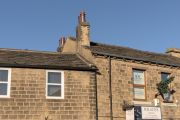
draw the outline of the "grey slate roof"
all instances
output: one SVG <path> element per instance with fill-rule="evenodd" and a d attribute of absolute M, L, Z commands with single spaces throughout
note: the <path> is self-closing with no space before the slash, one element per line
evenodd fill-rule
<path fill-rule="evenodd" d="M 75 54 L 61 54 L 57 52 L 43 52 L 35 51 L 23 50 L 5 49 L 0 49 L 0 66 L 3 67 L 21 67 L 26 68 L 24 67 L 31 68 L 36 68 L 55 69 L 64 69 L 83 70 L 94 70 L 94 68 L 93 68 L 86 63 L 82 58 Z"/>
<path fill-rule="evenodd" d="M 173 66 L 178 67 L 180 67 L 180 58 L 175 57 L 165 54 L 156 53 L 144 51 L 134 49 L 126 47 L 116 46 L 103 44 L 99 43 L 91 42 L 91 46 L 90 48 L 91 50 L 94 54 L 103 55 L 111 56 L 120 58 L 125 59 L 141 61 L 153 63 L 157 64 Z"/>

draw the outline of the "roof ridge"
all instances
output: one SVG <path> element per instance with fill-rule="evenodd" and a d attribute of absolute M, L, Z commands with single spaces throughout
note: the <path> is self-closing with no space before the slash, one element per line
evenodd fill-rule
<path fill-rule="evenodd" d="M 6 48 L 0 48 L 0 51 L 11 51 L 24 52 L 29 52 L 38 53 L 42 53 L 55 54 L 59 54 L 59 52 L 47 51 L 42 51 L 34 50 L 24 49 L 20 49 Z"/>

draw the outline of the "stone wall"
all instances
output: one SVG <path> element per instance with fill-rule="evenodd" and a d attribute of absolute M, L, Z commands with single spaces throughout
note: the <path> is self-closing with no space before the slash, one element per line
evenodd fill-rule
<path fill-rule="evenodd" d="M 12 68 L 11 91 L 11 98 L 0 98 L 0 120 L 45 120 L 45 117 L 48 116 L 49 120 L 96 120 L 96 86 L 95 73 L 86 71 L 64 71 L 65 75 L 65 98 L 60 100 L 54 99 L 46 99 L 45 94 L 45 82 L 46 70 L 42 69 L 15 68 L 14 68 Z M 180 101 L 180 69 L 171 67 L 145 63 L 140 63 L 133 61 L 127 61 L 115 58 L 113 58 L 111 63 L 112 71 L 111 70 L 112 84 L 113 116 L 114 120 L 125 120 L 125 111 L 122 110 L 123 100 L 125 100 L 132 104 L 133 100 L 132 68 L 145 70 L 146 78 L 146 88 L 147 100 L 142 102 L 147 102 L 151 103 L 153 101 L 154 97 L 157 92 L 156 85 L 161 79 L 161 72 L 166 72 L 171 73 L 175 75 L 175 79 L 173 82 L 174 88 L 176 89 L 176 93 L 174 95 L 174 100 Z M 94 62 L 99 70 L 96 77 L 97 77 L 98 115 L 98 120 L 110 120 L 110 110 L 109 87 L 108 58 L 99 56 L 94 57 Z M 180 119 L 180 111 L 179 107 L 174 103 L 163 103 L 162 99 L 159 95 L 158 97 L 161 101 L 161 107 L 163 118 L 164 120 L 168 120 L 171 118 L 176 119 Z"/>
<path fill-rule="evenodd" d="M 95 84 L 95 78 L 93 72 L 73 71 L 64 71 L 65 79 L 64 78 L 65 88 L 65 95 L 64 99 L 46 99 L 45 94 L 46 70 L 42 69 L 34 69 L 16 68 L 12 68 L 11 91 L 11 98 L 0 98 L 0 120 L 44 120 L 48 116 L 48 120 L 95 120 L 96 107 Z"/>
<path fill-rule="evenodd" d="M 175 105 L 175 100 L 176 100 L 180 101 L 180 70 L 177 68 L 170 67 L 166 66 L 162 66 L 154 64 L 145 63 L 132 61 L 127 61 L 115 58 L 112 58 L 111 62 L 112 72 L 111 70 L 112 85 L 113 115 L 114 120 L 125 120 L 125 110 L 124 112 L 122 108 L 123 102 L 124 99 L 130 103 L 134 102 L 133 97 L 133 91 L 132 72 L 133 68 L 145 70 L 146 86 L 146 90 L 147 100 L 143 101 L 139 101 L 137 102 L 143 103 L 143 102 L 151 104 L 157 92 L 156 85 L 161 79 L 161 72 L 166 72 L 171 73 L 175 75 L 175 79 L 173 82 L 174 88 L 176 89 L 176 93 L 173 95 L 174 103 L 163 103 L 161 96 L 158 96 L 161 102 L 160 106 L 162 111 L 162 116 L 164 120 L 170 120 L 170 118 L 173 118 L 173 120 L 179 120 L 180 118 L 180 106 Z M 96 56 L 94 60 L 94 61 L 97 66 L 99 70 L 99 74 L 97 75 L 98 97 L 98 115 L 99 120 L 110 120 L 110 107 L 109 90 L 108 63 L 108 58 L 99 56 Z"/>

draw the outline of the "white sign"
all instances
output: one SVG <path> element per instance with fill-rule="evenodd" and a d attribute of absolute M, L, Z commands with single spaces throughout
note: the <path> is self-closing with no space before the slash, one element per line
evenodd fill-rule
<path fill-rule="evenodd" d="M 153 120 L 153 119 L 157 120 L 161 120 L 161 112 L 160 107 L 141 107 L 142 115 L 142 119 L 148 119 Z"/>
<path fill-rule="evenodd" d="M 126 110 L 126 120 L 134 120 L 134 108 L 133 108 L 129 110 Z"/>

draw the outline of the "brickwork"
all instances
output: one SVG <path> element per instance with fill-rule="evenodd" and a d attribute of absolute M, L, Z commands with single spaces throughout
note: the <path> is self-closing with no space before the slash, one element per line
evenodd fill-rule
<path fill-rule="evenodd" d="M 173 117 L 173 120 L 177 118 L 179 120 L 180 118 L 180 111 L 179 107 L 176 106 L 175 101 L 176 100 L 180 101 L 180 80 L 179 82 L 180 76 L 180 71 L 178 68 L 174 68 L 170 67 L 144 63 L 140 63 L 129 61 L 125 61 L 120 59 L 114 58 L 112 58 L 111 62 L 112 72 L 111 70 L 112 82 L 112 89 L 113 111 L 113 116 L 114 120 L 124 120 L 125 118 L 125 111 L 122 110 L 123 100 L 125 100 L 131 103 L 134 101 L 133 99 L 132 68 L 145 70 L 146 90 L 147 100 L 141 102 L 152 102 L 157 92 L 156 85 L 161 79 L 161 72 L 166 72 L 171 73 L 175 75 L 175 79 L 173 82 L 174 88 L 176 89 L 176 93 L 173 95 L 174 103 L 163 103 L 162 100 L 161 96 L 158 96 L 161 102 L 161 106 L 162 114 L 164 120 L 167 118 L 168 120 Z M 99 69 L 99 74 L 97 75 L 98 97 L 98 108 L 99 120 L 110 120 L 110 109 L 109 88 L 108 67 L 108 59 L 105 57 L 96 56 L 94 61 L 97 66 Z"/>
<path fill-rule="evenodd" d="M 48 120 L 84 120 L 86 119 L 91 120 L 95 120 L 95 115 L 96 110 L 95 103 L 95 92 L 94 73 L 90 72 L 76 71 L 65 71 L 65 98 L 60 100 L 56 99 L 46 99 L 45 94 L 45 78 L 46 70 L 42 69 L 28 69 L 16 68 L 12 68 L 11 91 L 11 98 L 0 98 L 0 120 L 44 120 L 48 115 Z"/>
<path fill-rule="evenodd" d="M 108 64 L 108 60 L 106 59 L 97 59 L 96 57 L 95 62 L 98 64 L 96 64 L 99 70 L 97 76 L 97 85 L 98 107 L 98 112 L 99 120 L 109 120 L 109 116 L 108 118 L 110 112 L 109 99 L 109 91 L 108 87 L 109 89 L 108 74 L 107 66 Z"/>

